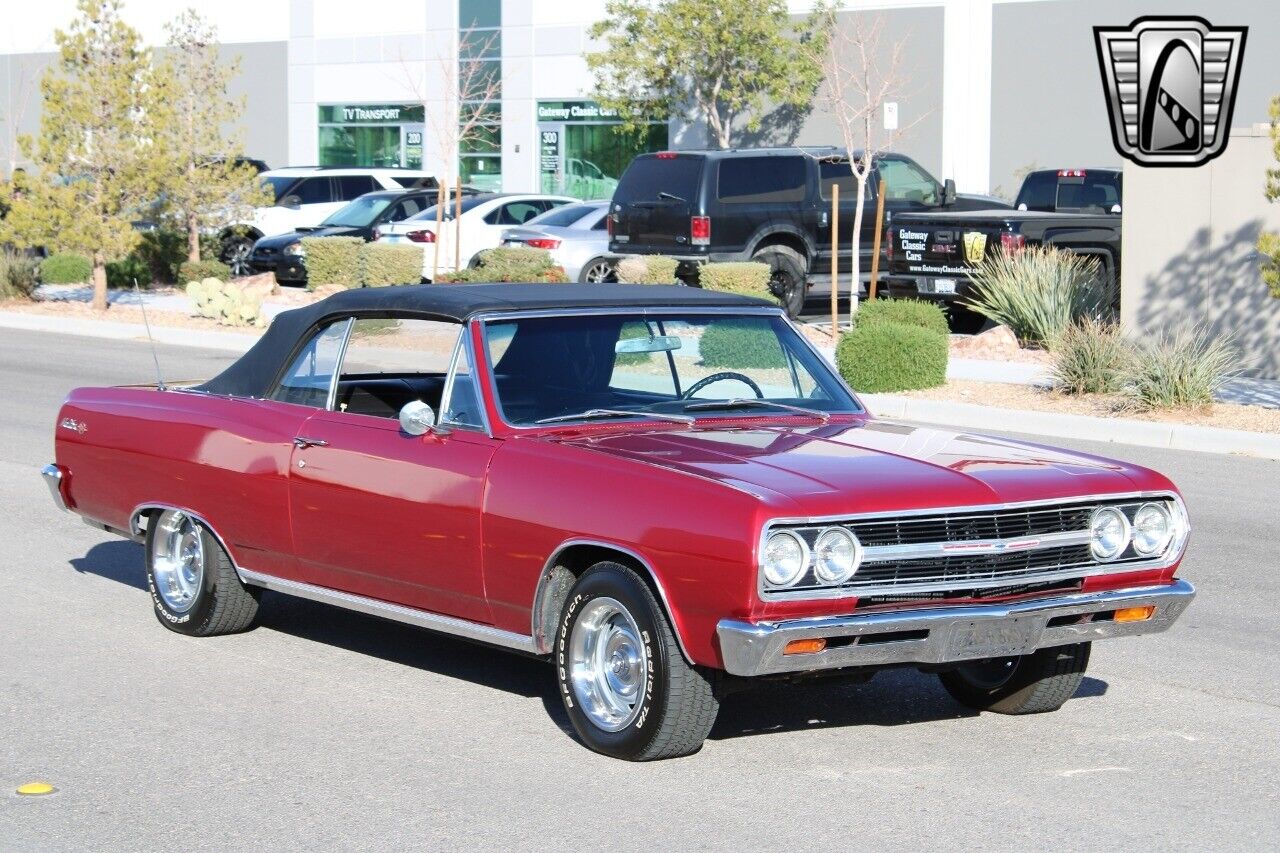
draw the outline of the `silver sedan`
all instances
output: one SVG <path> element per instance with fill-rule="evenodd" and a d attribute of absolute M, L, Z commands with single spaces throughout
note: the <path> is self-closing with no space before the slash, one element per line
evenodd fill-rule
<path fill-rule="evenodd" d="M 613 259 L 609 256 L 606 218 L 609 207 L 609 201 L 589 201 L 569 204 L 556 208 L 530 220 L 519 227 L 509 229 L 502 234 L 502 246 L 523 246 L 547 250 L 555 262 L 562 267 L 570 280 L 591 283 L 611 282 L 616 280 Z"/>

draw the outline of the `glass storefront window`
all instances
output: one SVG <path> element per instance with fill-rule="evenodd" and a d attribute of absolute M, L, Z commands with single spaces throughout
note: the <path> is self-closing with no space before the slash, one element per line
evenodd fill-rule
<path fill-rule="evenodd" d="M 541 102 L 539 106 L 539 126 L 541 189 L 543 193 L 568 195 L 586 200 L 611 198 L 622 173 L 637 154 L 665 150 L 668 146 L 668 126 L 655 122 L 634 133 L 620 133 L 618 122 L 591 102 Z"/>
<path fill-rule="evenodd" d="M 501 27 L 501 0 L 459 0 L 459 30 Z"/>
<path fill-rule="evenodd" d="M 494 155 L 469 155 L 460 158 L 461 175 L 464 184 L 486 191 L 493 192 L 501 191 L 502 187 L 501 164 L 501 154 Z"/>
<path fill-rule="evenodd" d="M 321 126 L 320 131 L 320 165 L 387 167 L 401 165 L 400 149 L 401 136 L 399 127 L 374 126 Z"/>
<path fill-rule="evenodd" d="M 322 105 L 318 107 L 319 129 L 318 164 L 331 166 L 398 167 L 421 168 L 423 152 L 424 112 L 422 105 L 396 105 L 345 104 L 341 105 Z"/>

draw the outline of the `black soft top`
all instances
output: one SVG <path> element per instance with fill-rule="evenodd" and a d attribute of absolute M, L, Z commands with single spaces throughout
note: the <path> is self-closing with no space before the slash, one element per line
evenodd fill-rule
<path fill-rule="evenodd" d="M 646 285 L 518 284 L 433 284 L 367 288 L 342 291 L 312 305 L 277 314 L 262 338 L 231 366 L 196 389 L 210 393 L 250 397 L 265 397 L 305 336 L 331 320 L 346 316 L 369 317 L 396 316 L 462 322 L 480 313 L 605 308 L 748 308 L 775 305 L 762 299 L 683 286 Z"/>

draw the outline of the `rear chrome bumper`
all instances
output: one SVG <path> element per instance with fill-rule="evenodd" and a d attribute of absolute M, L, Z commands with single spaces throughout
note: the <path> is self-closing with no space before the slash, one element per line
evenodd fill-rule
<path fill-rule="evenodd" d="M 41 475 L 49 489 L 56 506 L 63 511 L 68 510 L 62 490 L 63 472 L 56 464 L 50 463 L 42 468 Z"/>
<path fill-rule="evenodd" d="M 994 656 L 961 641 L 961 635 L 971 635 L 975 626 L 1002 623 L 1012 629 L 1003 634 L 1021 644 L 1018 648 L 1001 647 L 999 656 L 1030 653 L 1042 648 L 1108 638 L 1162 632 L 1172 625 L 1195 596 L 1194 586 L 1178 579 L 1171 584 L 1092 593 L 1080 593 L 1009 603 L 916 609 L 903 611 L 754 623 L 729 619 L 721 620 L 716 628 L 725 669 L 734 675 L 748 676 L 895 664 L 938 664 Z M 828 647 L 817 653 L 784 655 L 785 646 L 793 640 L 825 639 Z M 1155 606 L 1155 613 L 1145 621 L 1117 622 L 1112 617 L 1116 609 Z"/>

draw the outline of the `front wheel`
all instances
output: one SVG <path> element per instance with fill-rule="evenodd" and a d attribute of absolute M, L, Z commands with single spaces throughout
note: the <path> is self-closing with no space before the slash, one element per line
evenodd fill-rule
<path fill-rule="evenodd" d="M 1013 715 L 1055 711 L 1074 695 L 1082 680 L 1089 660 L 1091 644 L 1089 642 L 1041 649 L 1029 655 L 973 661 L 938 674 L 942 684 L 957 701 L 971 708 Z"/>
<path fill-rule="evenodd" d="M 699 751 L 718 713 L 718 702 L 707 678 L 684 660 L 666 616 L 647 585 L 634 571 L 618 563 L 600 562 L 583 574 L 571 589 L 557 630 L 554 659 L 563 704 L 577 734 L 591 750 L 625 760 L 644 761 L 684 756 Z"/>
<path fill-rule="evenodd" d="M 254 271 L 250 261 L 250 257 L 255 241 L 246 235 L 232 234 L 223 239 L 221 250 L 221 259 L 229 268 L 232 277 L 241 277 L 253 275 Z"/>
<path fill-rule="evenodd" d="M 771 245 L 759 249 L 752 257 L 753 261 L 769 265 L 771 272 L 769 286 L 770 290 L 783 306 L 789 317 L 796 318 L 802 313 L 807 293 L 807 266 L 803 257 L 797 252 L 789 247 L 780 245 Z"/>

